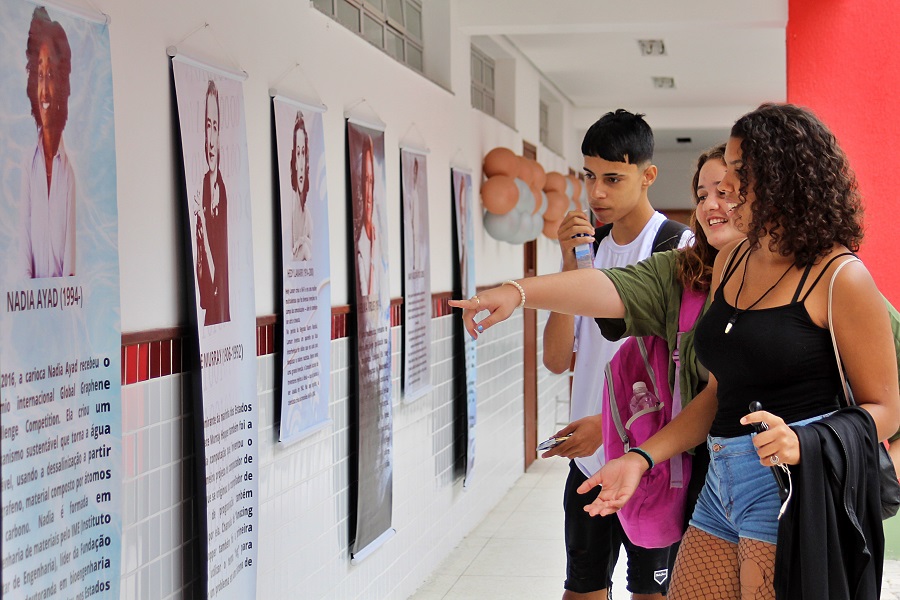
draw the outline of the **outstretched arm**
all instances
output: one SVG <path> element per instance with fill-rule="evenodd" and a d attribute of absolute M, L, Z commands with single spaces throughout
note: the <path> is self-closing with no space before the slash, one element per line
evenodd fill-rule
<path fill-rule="evenodd" d="M 567 314 L 594 317 L 623 318 L 625 313 L 624 306 L 615 287 L 605 274 L 595 269 L 583 269 L 574 271 L 528 278 L 516 281 L 522 286 L 526 296 L 525 307 L 543 309 Z M 502 285 L 477 294 L 478 300 L 451 300 L 449 305 L 463 309 L 464 326 L 471 336 L 477 339 L 478 334 L 509 317 L 522 300 L 518 289 L 511 285 Z M 476 313 L 485 310 L 491 312 L 488 317 L 478 322 L 474 320 Z"/>

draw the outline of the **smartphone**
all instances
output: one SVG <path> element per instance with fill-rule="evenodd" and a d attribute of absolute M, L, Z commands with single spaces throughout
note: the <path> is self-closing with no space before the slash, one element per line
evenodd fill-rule
<path fill-rule="evenodd" d="M 770 468 L 777 485 L 779 498 L 783 504 L 788 497 L 790 492 L 790 484 L 785 471 L 786 466 L 780 465 L 775 465 Z M 753 423 L 752 425 L 757 434 L 767 430 L 769 426 L 765 423 Z M 761 403 L 757 401 L 752 401 L 749 405 L 750 412 L 756 412 L 763 409 Z"/>
<path fill-rule="evenodd" d="M 553 437 L 540 443 L 537 447 L 538 452 L 546 451 L 555 447 L 568 439 L 573 434 L 569 434 L 561 437 Z"/>

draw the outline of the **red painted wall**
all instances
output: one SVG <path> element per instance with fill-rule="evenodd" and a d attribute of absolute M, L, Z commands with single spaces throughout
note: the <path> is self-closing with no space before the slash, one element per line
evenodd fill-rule
<path fill-rule="evenodd" d="M 860 253 L 882 291 L 895 306 L 900 306 L 900 277 L 897 266 L 900 243 L 900 149 L 900 53 L 897 48 L 898 23 L 900 19 L 900 3 L 896 0 L 789 0 L 789 20 L 787 30 L 787 98 L 790 102 L 809 107 L 827 123 L 837 137 L 857 175 L 864 201 L 866 233 Z"/>

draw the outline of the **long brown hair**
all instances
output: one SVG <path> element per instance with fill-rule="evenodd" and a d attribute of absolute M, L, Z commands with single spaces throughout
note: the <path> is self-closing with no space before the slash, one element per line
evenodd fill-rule
<path fill-rule="evenodd" d="M 698 158 L 695 172 L 693 176 L 691 192 L 694 200 L 695 209 L 691 216 L 690 223 L 694 236 L 693 245 L 687 247 L 678 255 L 677 266 L 677 276 L 683 287 L 701 291 L 708 290 L 711 282 L 712 269 L 718 250 L 710 244 L 702 228 L 697 221 L 696 206 L 699 201 L 697 194 L 700 172 L 705 163 L 711 160 L 718 160 L 724 163 L 725 144 L 720 144 L 703 152 Z"/>

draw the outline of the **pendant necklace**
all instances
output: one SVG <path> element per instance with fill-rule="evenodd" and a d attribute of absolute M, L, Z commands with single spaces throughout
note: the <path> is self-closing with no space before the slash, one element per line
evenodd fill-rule
<path fill-rule="evenodd" d="M 794 266 L 793 262 L 776 282 L 761 295 L 758 299 L 745 309 L 739 309 L 738 306 L 739 299 L 745 280 L 749 265 L 750 256 L 748 254 L 740 286 L 736 295 L 734 303 L 734 310 L 733 314 L 725 326 L 724 333 L 727 335 L 732 329 L 735 324 L 738 317 L 741 313 L 751 310 L 758 304 L 781 282 Z"/>

